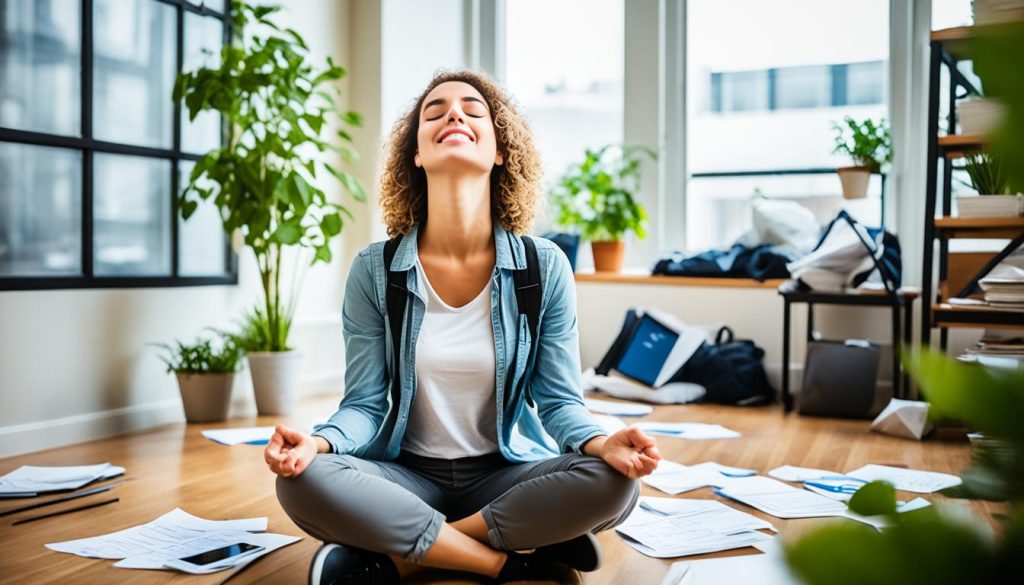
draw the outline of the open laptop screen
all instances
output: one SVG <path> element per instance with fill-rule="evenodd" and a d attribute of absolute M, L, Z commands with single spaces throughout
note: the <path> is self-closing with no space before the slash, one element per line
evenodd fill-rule
<path fill-rule="evenodd" d="M 614 369 L 621 374 L 653 387 L 664 364 L 679 337 L 677 333 L 645 314 L 641 318 L 633 334 L 621 359 Z"/>

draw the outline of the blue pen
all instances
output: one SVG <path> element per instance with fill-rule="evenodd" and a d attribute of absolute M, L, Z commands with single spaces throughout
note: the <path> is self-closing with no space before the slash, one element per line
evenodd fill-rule
<path fill-rule="evenodd" d="M 267 439 L 256 439 L 258 440 L 247 441 L 246 444 L 255 445 L 264 445 L 268 444 L 269 440 Z"/>
<path fill-rule="evenodd" d="M 805 481 L 803 485 L 813 487 L 827 491 L 848 494 L 853 494 L 868 482 L 859 478 L 844 476 L 837 476 L 835 477 L 824 477 Z"/>

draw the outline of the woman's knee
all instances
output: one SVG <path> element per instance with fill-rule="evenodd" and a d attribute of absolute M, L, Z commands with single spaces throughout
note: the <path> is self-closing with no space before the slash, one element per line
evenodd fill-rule
<path fill-rule="evenodd" d="M 574 467 L 582 470 L 586 476 L 599 507 L 609 518 L 615 518 L 624 513 L 628 515 L 636 503 L 640 491 L 639 481 L 628 477 L 613 468 L 602 459 L 596 457 L 582 456 L 574 463 Z"/>
<path fill-rule="evenodd" d="M 333 456 L 329 462 L 325 456 L 317 456 L 303 472 L 297 476 L 289 478 L 278 476 L 275 485 L 278 500 L 286 512 L 294 519 L 302 515 L 306 508 L 316 509 L 331 495 L 339 494 L 338 486 L 339 476 L 338 471 L 354 469 L 353 465 L 343 456 Z"/>

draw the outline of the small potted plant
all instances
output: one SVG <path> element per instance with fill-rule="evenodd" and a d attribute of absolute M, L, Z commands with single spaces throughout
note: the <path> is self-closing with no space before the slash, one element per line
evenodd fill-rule
<path fill-rule="evenodd" d="M 556 223 L 561 227 L 578 232 L 582 238 L 591 242 L 596 271 L 619 272 L 622 267 L 625 247 L 623 239 L 630 231 L 642 240 L 646 236 L 647 216 L 644 206 L 636 201 L 635 196 L 640 187 L 642 157 L 656 158 L 655 152 L 645 147 L 607 145 L 597 150 L 586 149 L 583 162 L 571 165 L 552 190 L 552 199 L 557 211 Z"/>
<path fill-rule="evenodd" d="M 832 123 L 836 133 L 833 154 L 842 153 L 848 155 L 854 164 L 853 166 L 836 168 L 841 182 L 844 199 L 858 199 L 866 196 L 868 183 L 871 174 L 880 173 L 883 166 L 890 162 L 892 150 L 889 128 L 885 120 L 881 119 L 877 122 L 870 119 L 859 122 L 847 115 L 842 124 Z"/>
<path fill-rule="evenodd" d="M 962 217 L 995 217 L 1016 216 L 1024 214 L 1024 197 L 1011 194 L 1006 164 L 1002 157 L 984 153 L 966 155 L 963 168 L 967 173 L 971 182 L 959 181 L 977 192 L 977 195 L 958 195 L 956 199 L 958 215 Z"/>
<path fill-rule="evenodd" d="M 242 350 L 231 337 L 223 337 L 218 347 L 211 339 L 200 339 L 189 345 L 176 340 L 174 345 L 158 344 L 165 352 L 160 358 L 167 366 L 167 371 L 176 374 L 187 423 L 198 423 L 222 421 L 227 418 L 235 377 L 240 365 Z"/>

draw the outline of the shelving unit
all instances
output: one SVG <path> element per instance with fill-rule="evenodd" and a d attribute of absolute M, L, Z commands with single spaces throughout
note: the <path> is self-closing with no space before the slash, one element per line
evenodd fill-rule
<path fill-rule="evenodd" d="M 957 119 L 956 99 L 981 93 L 957 68 L 958 61 L 970 60 L 971 38 L 985 33 L 986 27 L 956 27 L 932 32 L 929 83 L 927 188 L 923 256 L 921 339 L 924 345 L 930 344 L 932 328 L 940 328 L 940 346 L 946 348 L 949 327 L 980 328 L 995 326 L 1002 328 L 1024 328 L 1024 312 L 987 307 L 949 305 L 948 298 L 967 296 L 975 292 L 978 280 L 1024 242 L 1024 217 L 961 218 L 952 216 L 951 182 L 952 178 L 952 161 L 970 153 L 982 151 L 989 142 L 985 136 L 956 134 Z M 957 238 L 984 239 L 1005 239 L 1011 241 L 999 253 L 970 253 L 949 255 L 949 241 Z M 940 136 L 939 104 L 943 97 L 947 100 L 949 114 L 945 129 L 946 135 Z M 939 95 L 942 67 L 948 70 L 950 83 L 946 96 Z M 938 243 L 938 263 L 937 286 L 933 272 L 936 239 Z M 940 164 L 942 175 L 942 186 L 939 190 Z"/>

